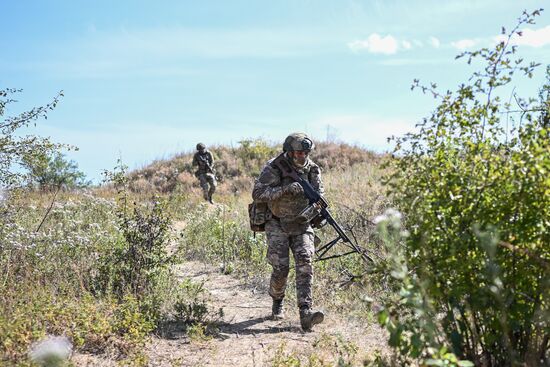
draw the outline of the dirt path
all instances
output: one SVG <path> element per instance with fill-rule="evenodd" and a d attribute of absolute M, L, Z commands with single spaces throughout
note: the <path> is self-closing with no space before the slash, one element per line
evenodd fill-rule
<path fill-rule="evenodd" d="M 338 353 L 350 353 L 355 356 L 344 355 L 345 361 L 353 361 L 360 365 L 365 356 L 372 355 L 375 350 L 386 350 L 385 333 L 376 325 L 357 324 L 339 315 L 326 313 L 325 322 L 315 327 L 314 332 L 304 333 L 300 327 L 297 307 L 293 304 L 285 304 L 285 320 L 275 321 L 270 319 L 271 309 L 271 298 L 262 290 L 233 275 L 224 275 L 214 266 L 198 262 L 186 262 L 177 266 L 176 273 L 181 280 L 188 278 L 194 283 L 203 283 L 208 295 L 208 309 L 213 310 L 223 309 L 223 316 L 215 321 L 216 331 L 206 338 L 191 338 L 181 330 L 176 329 L 161 336 L 153 336 L 143 352 L 149 357 L 149 366 L 271 366 L 290 356 L 300 358 L 302 365 L 308 365 L 308 357 L 313 354 L 329 365 L 337 365 Z M 105 360 L 98 356 L 89 356 L 77 355 L 72 359 L 76 366 L 117 366 L 114 361 Z M 179 222 L 173 227 L 179 231 L 184 228 L 185 223 Z M 282 364 L 290 366 L 297 366 L 297 364 Z"/>
<path fill-rule="evenodd" d="M 371 355 L 377 350 L 386 350 L 384 332 L 376 325 L 357 324 L 337 315 L 328 313 L 323 323 L 315 327 L 314 332 L 307 333 L 301 332 L 297 309 L 293 305 L 285 304 L 286 320 L 276 321 L 270 319 L 271 307 L 271 299 L 263 291 L 259 291 L 238 278 L 230 275 L 223 275 L 217 268 L 198 262 L 187 262 L 178 266 L 178 276 L 182 279 L 189 278 L 194 282 L 202 282 L 209 294 L 208 307 L 213 310 L 223 308 L 223 317 L 216 321 L 217 330 L 213 336 L 197 340 L 190 338 L 181 330 L 175 330 L 162 337 L 154 336 L 146 346 L 144 351 L 149 359 L 149 366 L 272 366 L 279 356 L 279 362 L 289 355 L 300 358 L 302 365 L 308 365 L 307 361 L 311 354 L 331 365 L 337 365 L 338 353 L 353 353 L 355 357 L 344 356 L 346 361 L 354 361 L 358 366 L 365 357 Z M 116 362 L 99 356 L 76 354 L 71 361 L 77 366 L 117 366 Z M 296 364 L 283 364 L 290 366 L 299 366 Z"/>
<path fill-rule="evenodd" d="M 190 277 L 193 281 L 203 282 L 210 295 L 209 307 L 215 309 L 222 308 L 224 315 L 218 325 L 219 330 L 210 340 L 200 341 L 191 341 L 187 336 L 174 334 L 169 338 L 154 338 L 147 348 L 151 366 L 263 366 L 272 365 L 274 357 L 279 350 L 279 356 L 283 355 L 280 350 L 283 342 L 284 354 L 292 354 L 299 356 L 308 356 L 312 352 L 321 357 L 327 353 L 326 344 L 344 343 L 343 350 L 350 340 L 359 347 L 358 355 L 367 355 L 377 349 L 385 349 L 385 342 L 380 329 L 376 326 L 356 325 L 333 315 L 328 315 L 324 323 L 316 327 L 314 332 L 304 334 L 300 328 L 297 309 L 291 305 L 285 305 L 286 320 L 280 321 L 270 320 L 271 300 L 264 292 L 260 292 L 234 277 L 222 274 L 216 269 L 201 263 L 189 262 L 180 266 L 180 277 Z M 326 361 L 332 360 L 330 355 Z"/>

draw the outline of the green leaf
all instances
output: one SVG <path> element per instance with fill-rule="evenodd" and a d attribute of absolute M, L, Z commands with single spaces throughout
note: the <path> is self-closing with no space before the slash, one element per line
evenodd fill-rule
<path fill-rule="evenodd" d="M 378 313 L 378 321 L 381 326 L 385 326 L 389 319 L 389 315 L 387 311 L 387 310 L 384 309 Z"/>

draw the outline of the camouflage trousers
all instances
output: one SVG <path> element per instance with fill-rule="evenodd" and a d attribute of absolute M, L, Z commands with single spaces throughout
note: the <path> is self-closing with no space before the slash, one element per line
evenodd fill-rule
<path fill-rule="evenodd" d="M 267 222 L 265 228 L 268 246 L 267 257 L 268 261 L 273 268 L 270 281 L 269 292 L 270 296 L 275 300 L 283 300 L 285 293 L 290 264 L 289 252 L 292 251 L 294 257 L 296 276 L 296 288 L 298 307 L 311 307 L 312 303 L 313 259 L 314 251 L 314 233 L 310 226 L 305 233 L 296 235 L 290 235 L 283 230 L 278 220 L 272 219 Z"/>
<path fill-rule="evenodd" d="M 208 200 L 212 198 L 212 196 L 215 191 L 217 184 L 214 174 L 210 173 L 202 173 L 198 175 L 200 185 L 203 191 L 203 196 L 205 200 Z"/>

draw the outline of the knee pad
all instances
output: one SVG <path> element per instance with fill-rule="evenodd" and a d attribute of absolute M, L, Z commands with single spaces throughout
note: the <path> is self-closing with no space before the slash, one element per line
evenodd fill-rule
<path fill-rule="evenodd" d="M 289 267 L 287 266 L 274 266 L 273 269 L 273 274 L 277 276 L 288 276 L 289 271 Z"/>

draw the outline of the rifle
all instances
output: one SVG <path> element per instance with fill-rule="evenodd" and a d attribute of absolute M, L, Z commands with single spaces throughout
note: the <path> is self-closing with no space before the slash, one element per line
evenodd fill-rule
<path fill-rule="evenodd" d="M 311 185 L 308 181 L 299 176 L 298 174 L 284 155 L 286 153 L 281 153 L 278 157 L 273 160 L 271 164 L 279 169 L 282 173 L 283 177 L 289 177 L 293 179 L 302 186 L 305 195 L 309 201 L 309 206 L 302 211 L 301 215 L 310 216 L 308 220 L 319 223 L 328 223 L 333 227 L 337 234 L 336 238 L 317 249 L 316 248 L 317 261 L 325 260 L 343 256 L 354 253 L 359 253 L 365 262 L 374 262 L 372 258 L 360 247 L 356 243 L 352 241 L 341 227 L 332 216 L 328 209 L 329 204 Z M 340 240 L 352 249 L 348 252 L 330 256 L 325 256 L 328 251 Z"/>
<path fill-rule="evenodd" d="M 198 159 L 202 164 L 203 162 L 207 169 L 207 172 L 214 174 L 215 174 L 215 172 L 212 166 L 206 157 L 207 156 L 200 155 L 199 154 Z M 200 168 L 200 163 L 199 166 Z"/>

